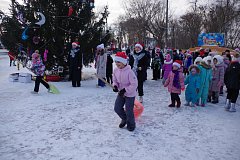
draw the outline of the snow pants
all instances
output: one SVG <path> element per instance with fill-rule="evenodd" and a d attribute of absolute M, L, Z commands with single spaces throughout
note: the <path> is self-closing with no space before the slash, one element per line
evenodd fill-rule
<path fill-rule="evenodd" d="M 135 121 L 134 114 L 133 110 L 134 106 L 135 97 L 126 97 L 120 96 L 118 95 L 115 102 L 114 110 L 122 120 L 127 122 L 127 125 L 131 127 L 135 127 Z M 125 106 L 125 111 L 124 108 L 124 104 Z"/>
<path fill-rule="evenodd" d="M 231 103 L 236 103 L 239 93 L 239 89 L 227 89 L 227 99 L 229 99 Z"/>
<path fill-rule="evenodd" d="M 37 76 L 36 78 L 34 90 L 36 92 L 40 91 L 39 90 L 39 86 L 41 82 L 48 90 L 50 87 L 48 83 L 47 83 L 43 80 L 43 76 Z"/>

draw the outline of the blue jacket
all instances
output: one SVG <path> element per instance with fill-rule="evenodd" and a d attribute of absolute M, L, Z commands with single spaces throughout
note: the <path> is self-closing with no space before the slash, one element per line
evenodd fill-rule
<path fill-rule="evenodd" d="M 185 85 L 187 85 L 185 93 L 185 98 L 187 102 L 189 102 L 196 103 L 198 99 L 197 94 L 197 89 L 201 88 L 200 87 L 200 78 L 199 74 L 193 75 L 190 73 L 187 77 L 184 82 Z"/>
<path fill-rule="evenodd" d="M 201 102 L 202 104 L 206 104 L 209 90 L 209 88 L 212 78 L 212 70 L 211 66 L 207 65 L 205 62 L 201 62 L 201 65 L 199 65 L 200 73 L 200 89 L 198 94 L 198 98 L 201 98 Z"/>

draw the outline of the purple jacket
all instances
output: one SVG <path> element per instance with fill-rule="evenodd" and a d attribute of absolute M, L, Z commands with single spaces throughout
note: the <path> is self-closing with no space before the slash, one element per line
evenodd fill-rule
<path fill-rule="evenodd" d="M 164 87 L 168 87 L 168 91 L 171 93 L 176 93 L 180 94 L 181 93 L 181 89 L 185 89 L 184 81 L 184 77 L 182 72 L 180 70 L 182 69 L 179 69 L 180 73 L 179 71 L 179 79 L 181 88 L 179 88 L 179 89 L 173 86 L 173 82 L 174 76 L 175 74 L 172 72 L 170 72 L 170 73 L 165 83 L 164 82 Z"/>
<path fill-rule="evenodd" d="M 31 70 L 38 76 L 43 76 L 44 75 L 45 67 L 45 66 L 42 61 L 41 58 L 36 59 L 32 60 L 32 65 Z"/>
<path fill-rule="evenodd" d="M 172 70 L 172 66 L 173 62 L 172 60 L 169 61 L 165 60 L 163 66 L 162 70 L 164 70 L 164 79 L 167 79 L 169 74 Z"/>
<path fill-rule="evenodd" d="M 119 91 L 120 90 L 124 88 L 125 88 L 126 91 L 124 95 L 127 97 L 135 97 L 137 94 L 137 89 L 138 83 L 136 75 L 135 75 L 130 66 L 131 65 L 128 65 L 122 69 L 116 68 L 114 69 L 113 76 L 113 86 L 117 86 Z"/>

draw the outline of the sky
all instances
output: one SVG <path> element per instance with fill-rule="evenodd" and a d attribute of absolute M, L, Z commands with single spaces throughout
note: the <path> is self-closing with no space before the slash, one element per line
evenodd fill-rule
<path fill-rule="evenodd" d="M 95 7 L 96 11 L 101 9 L 102 8 L 106 5 L 108 5 L 110 14 L 108 18 L 108 23 L 112 24 L 112 23 L 116 22 L 117 19 L 119 15 L 124 14 L 124 11 L 122 1 L 124 0 L 95 0 Z M 196 1 L 194 0 L 169 0 L 169 6 L 170 12 L 174 14 L 175 16 L 179 16 L 185 13 L 188 8 L 194 4 L 190 4 L 190 2 Z M 8 11 L 10 0 L 1 0 L 0 9 L 6 12 Z M 210 0 L 198 0 L 199 3 L 205 3 L 209 1 Z"/>

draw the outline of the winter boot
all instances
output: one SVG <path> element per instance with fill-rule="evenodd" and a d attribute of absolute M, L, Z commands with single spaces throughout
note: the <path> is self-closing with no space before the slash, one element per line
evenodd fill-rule
<path fill-rule="evenodd" d="M 207 102 L 211 102 L 211 96 L 208 96 Z"/>
<path fill-rule="evenodd" d="M 229 99 L 226 99 L 225 108 L 226 112 L 227 110 L 228 112 L 231 107 L 231 104 Z"/>
<path fill-rule="evenodd" d="M 128 125 L 127 127 L 128 131 L 132 132 L 133 131 L 135 130 L 135 126 L 130 126 Z"/>
<path fill-rule="evenodd" d="M 175 107 L 179 108 L 181 106 L 181 102 L 179 101 L 177 101 L 177 106 Z"/>
<path fill-rule="evenodd" d="M 190 106 L 190 102 L 187 101 L 184 105 L 186 106 Z"/>
<path fill-rule="evenodd" d="M 139 96 L 139 102 L 142 103 L 143 103 L 143 96 Z"/>
<path fill-rule="evenodd" d="M 215 104 L 219 103 L 218 102 L 218 96 L 216 92 L 213 92 L 213 99 L 212 103 Z"/>
<path fill-rule="evenodd" d="M 33 94 L 38 94 L 38 92 L 32 91 L 30 92 Z"/>
<path fill-rule="evenodd" d="M 126 124 L 126 121 L 124 120 L 123 119 L 119 125 L 119 128 L 123 128 Z"/>
<path fill-rule="evenodd" d="M 172 103 L 167 106 L 169 107 L 175 107 L 175 100 L 171 100 Z"/>
<path fill-rule="evenodd" d="M 196 107 L 196 104 L 195 103 L 191 103 L 190 107 Z"/>
<path fill-rule="evenodd" d="M 236 112 L 235 103 L 231 103 L 231 109 L 230 107 L 229 112 Z"/>

